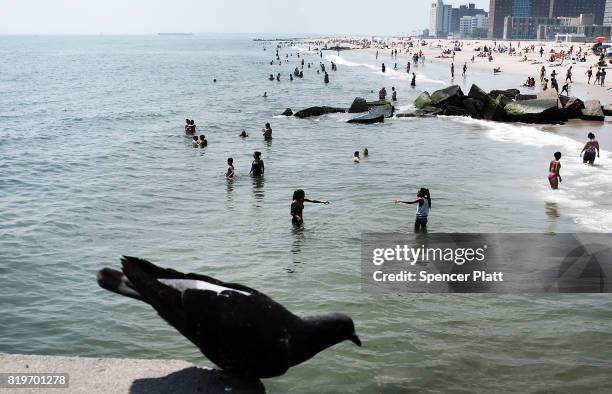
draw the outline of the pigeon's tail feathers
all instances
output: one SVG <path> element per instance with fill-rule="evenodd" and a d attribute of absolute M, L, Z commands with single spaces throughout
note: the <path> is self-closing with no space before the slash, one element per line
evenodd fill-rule
<path fill-rule="evenodd" d="M 97 272 L 97 281 L 100 287 L 124 296 L 133 298 L 142 301 L 144 301 L 141 295 L 133 286 L 133 285 L 125 275 L 120 271 L 110 268 L 104 268 Z"/>

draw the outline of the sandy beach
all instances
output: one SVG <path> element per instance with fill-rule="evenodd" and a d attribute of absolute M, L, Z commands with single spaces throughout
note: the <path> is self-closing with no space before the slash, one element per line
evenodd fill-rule
<path fill-rule="evenodd" d="M 493 73 L 493 68 L 501 68 L 502 73 L 523 76 L 523 83 L 529 76 L 536 79 L 536 87 L 529 90 L 535 93 L 542 91 L 539 76 L 542 65 L 546 67 L 547 77 L 556 69 L 560 89 L 564 85 L 567 69 L 572 66 L 572 82 L 570 86 L 570 95 L 576 95 L 585 100 L 590 99 L 599 99 L 604 106 L 612 103 L 612 82 L 608 79 L 604 87 L 594 85 L 598 56 L 593 54 L 591 50 L 592 43 L 567 43 L 524 41 L 520 42 L 516 41 L 472 40 L 459 40 L 462 51 L 455 51 L 454 60 L 452 54 L 442 54 L 447 50 L 453 51 L 458 40 L 436 39 L 426 39 L 426 45 L 416 45 L 407 51 L 398 52 L 398 68 L 405 69 L 407 61 L 411 61 L 412 56 L 415 52 L 422 51 L 427 62 L 442 64 L 447 64 L 449 68 L 448 81 L 452 84 L 450 73 L 451 62 L 455 64 L 455 78 L 461 78 L 463 64 L 467 64 L 467 73 L 474 70 Z M 550 51 L 557 53 L 561 51 L 568 51 L 573 44 L 574 54 L 581 49 L 586 58 L 585 62 L 569 60 L 550 62 Z M 516 52 L 510 55 L 508 51 L 501 53 L 493 52 L 493 60 L 489 61 L 487 57 L 478 57 L 484 46 L 490 47 L 496 44 L 503 47 L 516 47 Z M 382 59 L 388 59 L 391 49 L 400 48 L 397 44 L 391 43 L 387 49 L 372 47 L 365 50 L 374 54 L 377 50 Z M 593 67 L 593 76 L 588 86 L 586 73 L 589 67 Z M 535 51 L 526 53 L 523 49 L 535 45 Z M 540 47 L 544 47 L 544 52 L 541 58 L 539 53 Z M 518 86 L 507 86 L 507 88 L 522 88 Z M 386 66 L 392 67 L 391 60 Z M 607 68 L 612 69 L 612 65 Z"/>

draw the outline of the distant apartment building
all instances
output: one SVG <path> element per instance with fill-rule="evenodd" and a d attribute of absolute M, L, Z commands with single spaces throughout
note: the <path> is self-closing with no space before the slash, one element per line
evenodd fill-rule
<path fill-rule="evenodd" d="M 468 5 L 461 5 L 457 8 L 452 8 L 451 12 L 451 16 L 450 33 L 460 33 L 460 22 L 461 18 L 468 16 L 484 15 L 487 16 L 488 14 L 484 9 L 476 8 L 475 4 L 471 3 L 466 4 Z"/>
<path fill-rule="evenodd" d="M 538 31 L 538 27 L 541 25 L 552 25 L 558 22 L 557 19 L 553 18 L 543 17 L 508 16 L 504 18 L 503 34 L 502 37 L 506 40 L 525 40 L 536 39 Z"/>
<path fill-rule="evenodd" d="M 487 36 L 488 21 L 488 17 L 484 14 L 480 14 L 473 16 L 465 16 L 460 19 L 460 32 L 461 37 L 470 38 L 482 38 Z"/>
<path fill-rule="evenodd" d="M 437 2 L 431 4 L 430 15 L 430 34 L 431 34 L 437 37 L 445 37 L 449 34 L 450 30 L 451 21 L 452 5 L 445 5 L 442 0 L 438 0 Z"/>
<path fill-rule="evenodd" d="M 549 14 L 548 16 L 552 18 L 557 17 L 577 17 L 581 14 L 593 14 L 595 18 L 594 24 L 599 25 L 603 25 L 604 12 L 606 5 L 606 0 L 550 0 Z"/>
<path fill-rule="evenodd" d="M 604 12 L 603 25 L 608 26 L 612 26 L 612 0 L 607 0 Z"/>
<path fill-rule="evenodd" d="M 512 15 L 513 4 L 513 0 L 490 0 L 490 3 L 488 19 L 488 38 L 502 38 L 504 33 L 504 19 L 508 16 Z"/>

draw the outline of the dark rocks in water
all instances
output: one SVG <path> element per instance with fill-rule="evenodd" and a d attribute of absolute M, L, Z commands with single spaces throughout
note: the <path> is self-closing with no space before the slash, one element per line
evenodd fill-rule
<path fill-rule="evenodd" d="M 426 106 L 420 109 L 420 110 L 425 113 L 428 114 L 438 114 L 442 112 L 442 109 L 440 108 L 435 107 L 431 106 Z"/>
<path fill-rule="evenodd" d="M 422 108 L 431 104 L 431 98 L 428 92 L 426 91 L 424 92 L 423 92 L 415 99 L 414 104 L 417 108 Z"/>
<path fill-rule="evenodd" d="M 564 108 L 568 118 L 571 119 L 580 119 L 582 115 L 582 111 L 585 107 L 583 101 L 575 97 L 559 96 L 559 101 L 560 107 Z"/>
<path fill-rule="evenodd" d="M 533 94 L 518 94 L 515 98 L 515 100 L 519 101 L 524 100 L 530 100 L 537 99 L 538 97 L 537 95 Z"/>
<path fill-rule="evenodd" d="M 468 96 L 469 97 L 473 98 L 483 103 L 484 104 L 488 103 L 488 101 L 492 100 L 490 96 L 480 88 L 477 85 L 473 84 L 470 89 Z"/>
<path fill-rule="evenodd" d="M 348 111 L 350 113 L 357 113 L 366 112 L 370 109 L 365 99 L 360 97 L 358 97 L 354 99 L 354 100 Z"/>
<path fill-rule="evenodd" d="M 483 119 L 483 104 L 479 101 L 473 98 L 469 97 L 463 97 L 463 106 L 468 115 L 469 116 L 475 119 Z"/>
<path fill-rule="evenodd" d="M 381 106 L 391 105 L 391 103 L 387 100 L 386 100 L 382 99 L 384 100 L 379 100 L 370 102 L 366 102 L 370 110 L 372 107 Z"/>
<path fill-rule="evenodd" d="M 347 111 L 343 108 L 341 108 L 322 106 L 314 106 L 316 107 L 311 107 L 298 111 L 293 115 L 299 118 L 305 118 L 315 116 L 320 116 L 325 114 L 334 113 L 343 113 Z"/>
<path fill-rule="evenodd" d="M 438 107 L 444 106 L 444 103 L 450 100 L 455 97 L 461 97 L 464 95 L 461 89 L 458 85 L 453 85 L 446 88 L 433 92 L 430 96 L 431 101 L 431 105 Z"/>
<path fill-rule="evenodd" d="M 398 113 L 395 116 L 399 118 L 408 117 L 433 117 L 436 115 L 433 113 L 428 113 L 421 110 L 415 110 L 413 111 L 406 111 Z"/>
<path fill-rule="evenodd" d="M 390 104 L 385 104 L 387 105 L 383 105 L 375 106 L 371 107 L 369 111 L 370 114 L 378 115 L 382 115 L 387 118 L 393 117 L 395 110 L 394 106 Z"/>
<path fill-rule="evenodd" d="M 504 121 L 506 116 L 506 112 L 500 103 L 501 98 L 497 97 L 499 98 L 495 100 L 490 99 L 483 107 L 483 118 L 487 120 L 498 121 Z"/>
<path fill-rule="evenodd" d="M 469 116 L 469 115 L 466 109 L 462 107 L 451 105 L 447 105 L 444 109 L 442 113 L 443 115 L 450 116 Z"/>
<path fill-rule="evenodd" d="M 505 90 L 493 90 L 489 92 L 489 96 L 494 99 L 501 95 L 502 96 L 512 100 L 516 98 L 516 96 L 520 94 L 520 91 L 517 89 L 507 89 Z"/>
<path fill-rule="evenodd" d="M 349 120 L 346 122 L 351 123 L 369 124 L 376 123 L 383 123 L 385 118 L 384 114 L 370 113 L 371 112 L 368 113 L 360 116 Z"/>
<path fill-rule="evenodd" d="M 531 100 L 525 100 L 512 102 L 506 105 L 505 109 L 508 114 L 515 115 L 520 115 L 528 113 L 540 113 L 546 111 L 550 111 L 558 108 L 557 101 L 552 99 L 533 99 Z"/>
<path fill-rule="evenodd" d="M 585 108 L 581 110 L 582 113 L 581 118 L 582 120 L 597 121 L 605 121 L 605 116 L 601 104 L 599 100 L 588 100 L 583 103 Z"/>
<path fill-rule="evenodd" d="M 293 111 L 289 108 L 287 108 L 281 115 L 287 116 L 291 116 L 293 115 Z"/>
<path fill-rule="evenodd" d="M 541 112 L 526 112 L 521 114 L 517 114 L 507 113 L 505 117 L 505 121 L 512 122 L 517 122 L 537 124 L 561 124 L 568 121 L 567 112 L 564 109 L 554 108 Z"/>
<path fill-rule="evenodd" d="M 605 116 L 612 116 L 612 105 L 602 106 L 602 110 Z"/>

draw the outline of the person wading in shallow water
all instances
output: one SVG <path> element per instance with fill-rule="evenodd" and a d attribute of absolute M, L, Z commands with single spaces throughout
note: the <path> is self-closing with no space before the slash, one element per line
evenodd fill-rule
<path fill-rule="evenodd" d="M 261 158 L 261 152 L 257 151 L 255 151 L 253 156 L 254 160 L 253 160 L 250 172 L 253 176 L 263 176 L 264 172 L 264 163 L 262 159 Z"/>
<path fill-rule="evenodd" d="M 417 233 L 422 232 L 427 233 L 427 222 L 429 210 L 431 209 L 431 199 L 429 190 L 425 188 L 421 188 L 417 193 L 417 199 L 410 201 L 395 200 L 395 203 L 408 204 L 418 204 L 416 215 L 416 218 L 414 226 L 414 232 Z"/>
<path fill-rule="evenodd" d="M 560 160 L 562 156 L 560 152 L 554 152 L 554 158 L 549 164 L 549 171 L 548 178 L 551 188 L 554 190 L 558 189 L 558 183 L 562 181 L 560 174 L 560 170 L 561 166 Z"/>
<path fill-rule="evenodd" d="M 329 204 L 329 201 L 323 201 L 311 199 L 307 199 L 305 196 L 305 192 L 301 189 L 299 189 L 294 191 L 293 195 L 293 199 L 291 207 L 292 224 L 298 226 L 303 224 L 303 214 L 304 202 L 307 202 L 321 204 Z"/>
<path fill-rule="evenodd" d="M 596 156 L 599 157 L 599 144 L 597 140 L 596 141 L 595 136 L 591 131 L 588 135 L 588 140 L 579 154 L 583 157 L 583 162 L 586 163 L 593 164 L 595 160 Z"/>

